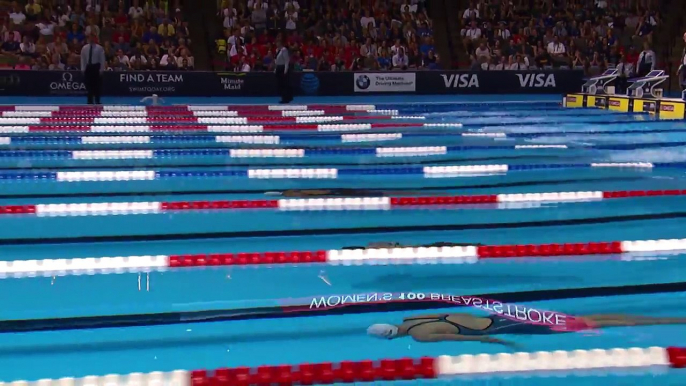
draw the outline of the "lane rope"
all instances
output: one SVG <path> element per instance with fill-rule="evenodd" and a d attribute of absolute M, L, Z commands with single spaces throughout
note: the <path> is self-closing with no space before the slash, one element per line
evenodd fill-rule
<path fill-rule="evenodd" d="M 214 211 L 219 210 L 246 210 L 269 209 L 284 211 L 370 211 L 401 209 L 437 208 L 444 209 L 448 207 L 469 205 L 477 208 L 482 204 L 486 208 L 493 208 L 487 204 L 506 204 L 500 207 L 508 208 L 507 204 L 526 203 L 568 203 L 623 199 L 686 196 L 686 190 L 627 190 L 625 191 L 592 191 L 469 195 L 405 197 L 359 197 L 337 198 L 317 198 L 261 200 L 180 201 L 67 203 L 15 205 L 0 205 L 0 215 L 34 215 L 42 217 L 129 215 L 144 214 L 156 214 L 170 212 Z"/>
<path fill-rule="evenodd" d="M 652 255 L 646 257 L 642 254 L 679 254 L 686 250 L 686 239 L 652 240 L 570 243 L 496 245 L 488 246 L 407 247 L 340 249 L 305 251 L 287 251 L 156 255 L 30 260 L 0 261 L 0 278 L 9 278 L 48 276 L 86 275 L 120 273 L 162 271 L 170 269 L 219 267 L 226 266 L 272 266 L 298 264 L 321 264 L 351 266 L 362 265 L 433 264 L 475 264 L 482 260 L 614 255 L 620 260 L 629 262 L 660 259 Z"/>

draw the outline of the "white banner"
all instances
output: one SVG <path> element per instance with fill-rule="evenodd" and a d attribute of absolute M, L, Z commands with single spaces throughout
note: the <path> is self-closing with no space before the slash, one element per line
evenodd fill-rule
<path fill-rule="evenodd" d="M 413 72 L 392 72 L 388 73 L 354 73 L 354 91 L 363 93 L 366 92 L 416 92 L 416 74 Z"/>

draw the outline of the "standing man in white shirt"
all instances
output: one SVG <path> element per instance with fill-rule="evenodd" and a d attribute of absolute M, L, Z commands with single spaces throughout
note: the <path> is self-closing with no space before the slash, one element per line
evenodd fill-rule
<path fill-rule="evenodd" d="M 685 47 L 682 51 L 680 66 L 678 67 L 677 74 L 679 81 L 680 86 L 682 87 L 682 90 L 686 90 L 686 49 Z M 684 33 L 683 38 L 685 44 L 686 46 L 686 33 Z"/>
<path fill-rule="evenodd" d="M 619 75 L 616 82 L 616 94 L 625 94 L 627 87 L 628 79 L 634 76 L 634 67 L 633 63 L 627 62 L 625 56 L 622 54 L 616 67 Z"/>
<path fill-rule="evenodd" d="M 637 72 L 638 77 L 643 77 L 651 71 L 655 69 L 656 61 L 656 56 L 654 52 L 650 47 L 649 43 L 645 41 L 643 50 L 639 55 L 636 66 L 638 71 Z"/>
<path fill-rule="evenodd" d="M 88 44 L 84 45 L 81 51 L 81 69 L 84 75 L 84 81 L 87 91 L 87 100 L 88 104 L 100 104 L 102 77 L 106 64 L 106 59 L 103 47 L 96 42 L 96 35 L 90 34 L 88 40 Z"/>
<path fill-rule="evenodd" d="M 276 42 L 277 44 L 277 55 L 275 61 L 275 73 L 277 80 L 277 86 L 281 99 L 280 103 L 285 104 L 290 103 L 293 99 L 290 77 L 291 71 L 289 50 L 284 43 L 285 37 L 278 37 Z"/>

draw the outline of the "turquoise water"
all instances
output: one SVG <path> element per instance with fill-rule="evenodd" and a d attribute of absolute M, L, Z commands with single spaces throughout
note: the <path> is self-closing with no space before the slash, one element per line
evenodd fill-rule
<path fill-rule="evenodd" d="M 266 199 L 265 191 L 310 188 L 366 188 L 395 190 L 394 195 L 438 195 L 606 190 L 654 190 L 683 188 L 685 154 L 686 126 L 683 122 L 658 122 L 645 115 L 615 114 L 603 111 L 560 109 L 557 98 L 524 97 L 415 98 L 410 105 L 400 98 L 304 99 L 298 103 L 375 103 L 379 109 L 399 109 L 402 115 L 426 115 L 426 123 L 464 123 L 463 129 L 391 128 L 371 132 L 403 133 L 401 140 L 342 144 L 339 133 L 274 133 L 286 138 L 277 145 L 216 144 L 205 134 L 164 138 L 145 145 L 73 145 L 76 135 L 47 135 L 30 145 L 9 145 L 8 150 L 32 149 L 32 157 L 0 157 L 0 173 L 56 171 L 141 170 L 210 171 L 259 168 L 318 167 L 353 168 L 502 164 L 513 165 L 585 164 L 593 162 L 639 162 L 672 163 L 671 168 L 637 169 L 566 168 L 551 170 L 517 170 L 502 174 L 435 178 L 414 174 L 350 175 L 328 180 L 259 180 L 235 177 L 196 177 L 123 182 L 73 182 L 0 180 L 0 205 L 52 203 Z M 682 197 L 649 197 L 596 202 L 508 206 L 489 205 L 443 209 L 407 209 L 378 212 L 321 212 L 225 211 L 142 215 L 45 218 L 14 216 L 0 216 L 0 259 L 7 260 L 199 253 L 320 250 L 387 240 L 413 244 L 443 241 L 490 244 L 522 244 L 682 238 L 686 204 Z M 686 282 L 682 254 L 664 255 L 642 255 L 643 260 L 625 261 L 618 257 L 501 261 L 487 261 L 472 265 L 452 265 L 228 267 L 131 274 L 0 279 L 0 320 L 245 308 L 277 305 L 279 299 L 366 292 L 435 292 L 465 295 L 541 291 L 555 290 Z M 403 317 L 432 311 L 396 312 L 52 332 L 0 334 L 0 381 L 125 373 L 272 364 L 507 352 L 506 348 L 476 343 L 418 343 L 408 340 L 376 341 L 363 333 L 369 324 L 399 322 Z M 363 149 L 387 146 L 481 146 L 440 156 L 379 158 L 372 155 L 332 155 L 264 160 L 197 156 L 112 161 L 61 159 L 36 152 L 51 150 L 273 148 L 278 147 Z M 527 351 L 683 345 L 686 325 L 606 329 L 599 334 L 573 334 L 509 337 Z M 575 315 L 620 313 L 656 316 L 686 316 L 684 292 L 535 301 L 523 304 Z M 631 378 L 627 374 L 611 375 L 613 384 L 678 384 L 677 370 Z M 469 384 L 546 384 L 547 378 L 510 380 L 468 379 Z M 567 149 L 502 149 L 508 145 L 567 144 Z M 571 384 L 594 384 L 593 374 L 579 374 L 556 381 Z M 460 133 L 495 132 L 510 135 L 504 138 L 464 137 Z M 66 98 L 58 100 L 4 101 L 8 103 L 79 103 Z M 178 100 L 169 103 L 238 103 L 230 100 Z M 104 103 L 136 103 L 128 100 L 109 100 Z M 269 103 L 248 98 L 241 103 Z"/>

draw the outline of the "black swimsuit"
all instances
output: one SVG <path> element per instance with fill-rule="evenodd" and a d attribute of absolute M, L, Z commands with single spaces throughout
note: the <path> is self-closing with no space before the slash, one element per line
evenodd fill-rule
<path fill-rule="evenodd" d="M 337 197 L 382 197 L 386 196 L 384 191 L 378 190 L 352 189 L 340 188 L 342 189 L 334 189 L 326 190 L 326 193 L 322 196 Z"/>
<path fill-rule="evenodd" d="M 446 323 L 458 328 L 458 335 L 471 336 L 494 335 L 501 334 L 532 335 L 541 335 L 559 333 L 558 331 L 551 330 L 548 326 L 524 323 L 509 319 L 496 316 L 485 317 L 492 322 L 487 327 L 481 330 L 477 329 L 473 329 L 448 320 L 449 314 L 433 317 L 426 317 L 408 318 L 404 320 L 405 322 L 412 321 L 422 321 L 406 329 L 408 334 L 415 327 L 431 323 Z"/>

